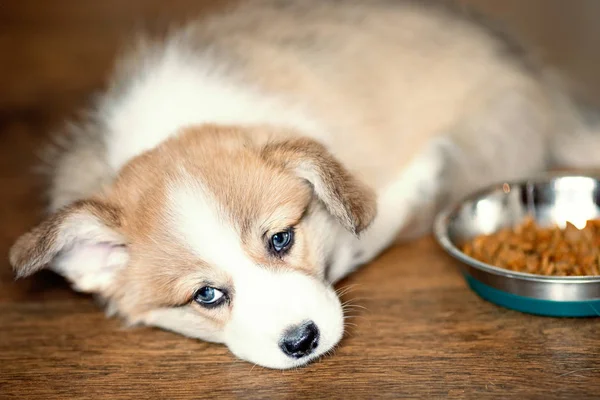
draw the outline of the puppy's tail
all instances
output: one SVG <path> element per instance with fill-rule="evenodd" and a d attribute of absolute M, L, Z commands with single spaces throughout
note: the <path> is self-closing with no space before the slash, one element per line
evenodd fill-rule
<path fill-rule="evenodd" d="M 549 149 L 549 167 L 555 168 L 600 169 L 600 110 L 590 104 L 582 102 L 572 89 L 569 89 L 564 81 L 556 75 L 547 74 L 550 86 L 554 88 L 553 93 L 556 114 L 554 120 L 556 125 L 552 130 L 555 134 L 550 138 Z"/>

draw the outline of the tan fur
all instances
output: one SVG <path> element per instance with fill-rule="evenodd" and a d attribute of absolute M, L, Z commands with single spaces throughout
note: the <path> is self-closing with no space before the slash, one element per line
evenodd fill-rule
<path fill-rule="evenodd" d="M 189 28 L 186 39 L 192 42 L 209 43 L 232 60 L 232 65 L 241 80 L 268 92 L 273 92 L 315 113 L 321 122 L 325 120 L 328 137 L 324 140 L 338 159 L 360 178 L 378 188 L 386 186 L 433 137 L 444 133 L 485 100 L 486 93 L 497 89 L 491 87 L 529 87 L 530 71 L 520 67 L 521 59 L 496 57 L 506 44 L 492 36 L 482 36 L 468 20 L 455 16 L 449 18 L 448 11 L 434 5 L 413 5 L 405 1 L 321 1 L 289 2 L 260 0 L 241 3 L 239 11 L 201 21 Z M 486 84 L 486 90 L 479 90 L 482 84 Z"/>
<path fill-rule="evenodd" d="M 330 213 L 338 218 L 346 229 L 358 234 L 368 227 L 376 213 L 374 192 L 368 186 L 353 176 L 334 158 L 328 153 L 324 146 L 310 139 L 302 138 L 267 145 L 262 151 L 266 159 L 284 166 L 305 175 L 317 174 L 323 184 L 321 196 L 324 203 Z M 316 191 L 320 191 L 317 186 Z"/>

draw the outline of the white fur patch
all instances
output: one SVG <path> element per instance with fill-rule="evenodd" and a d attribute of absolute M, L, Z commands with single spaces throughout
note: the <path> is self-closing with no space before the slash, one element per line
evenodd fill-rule
<path fill-rule="evenodd" d="M 234 285 L 231 315 L 222 335 L 222 340 L 238 357 L 263 366 L 273 368 L 289 368 L 303 364 L 329 350 L 340 340 L 343 333 L 343 315 L 339 300 L 332 289 L 323 282 L 299 272 L 290 270 L 279 270 L 257 265 L 245 253 L 235 228 L 202 184 L 186 175 L 182 181 L 172 186 L 167 194 L 170 202 L 168 212 L 170 229 L 182 243 L 201 259 L 229 275 Z M 286 356 L 279 346 L 283 333 L 292 326 L 301 324 L 307 321 L 314 321 L 320 332 L 319 344 L 313 354 L 298 360 Z M 179 322 L 184 323 L 180 316 L 170 314 L 169 319 L 161 321 L 161 326 L 193 336 L 189 329 L 189 324 L 178 326 Z M 217 337 L 213 331 L 207 341 Z M 197 337 L 203 333 L 199 329 Z M 185 319 L 193 318 L 186 314 Z M 197 316 L 199 322 L 203 319 Z"/>
<path fill-rule="evenodd" d="M 238 232 L 228 220 L 218 204 L 211 198 L 212 194 L 197 180 L 186 175 L 183 181 L 170 188 L 168 197 L 170 201 L 169 215 L 172 226 L 171 231 L 197 256 L 209 264 L 223 269 L 230 274 L 236 269 L 250 263 L 243 251 Z"/>
<path fill-rule="evenodd" d="M 186 126 L 208 123 L 237 124 L 270 124 L 300 129 L 304 134 L 310 135 L 322 132 L 317 123 L 298 107 L 240 84 L 227 76 L 218 63 L 206 57 L 202 58 L 176 45 L 171 45 L 161 54 L 151 58 L 132 79 L 131 86 L 116 101 L 110 102 L 101 110 L 105 118 L 108 129 L 106 140 L 109 165 L 116 171 L 132 158 L 156 146 Z"/>

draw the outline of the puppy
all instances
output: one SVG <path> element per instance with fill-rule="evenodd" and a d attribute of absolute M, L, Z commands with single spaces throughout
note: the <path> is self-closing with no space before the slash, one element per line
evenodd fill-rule
<path fill-rule="evenodd" d="M 69 127 L 49 166 L 50 205 L 48 218 L 16 241 L 9 256 L 18 278 L 48 268 L 65 277 L 77 291 L 91 293 L 104 300 L 109 314 L 121 316 L 127 323 L 154 326 L 195 338 L 226 344 L 237 357 L 265 367 L 282 369 L 301 366 L 331 350 L 344 334 L 343 309 L 331 285 L 374 258 L 396 240 L 408 240 L 427 233 L 438 209 L 484 184 L 526 177 L 555 165 L 594 167 L 600 155 L 598 126 L 554 77 L 515 45 L 485 26 L 435 3 L 399 1 L 251 0 L 188 24 L 159 39 L 141 41 L 119 61 L 111 83 L 85 121 Z"/>

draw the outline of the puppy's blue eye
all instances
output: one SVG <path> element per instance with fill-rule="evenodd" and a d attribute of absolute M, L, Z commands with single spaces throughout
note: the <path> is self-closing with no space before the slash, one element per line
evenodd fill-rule
<path fill-rule="evenodd" d="M 222 302 L 225 298 L 224 293 L 220 290 L 209 286 L 205 286 L 196 291 L 194 295 L 194 301 L 200 304 L 205 306 L 209 306 L 216 305 Z"/>
<path fill-rule="evenodd" d="M 287 230 L 285 231 L 279 232 L 275 234 L 271 237 L 271 245 L 274 251 L 278 253 L 288 249 L 291 245 L 293 240 L 293 230 Z"/>

